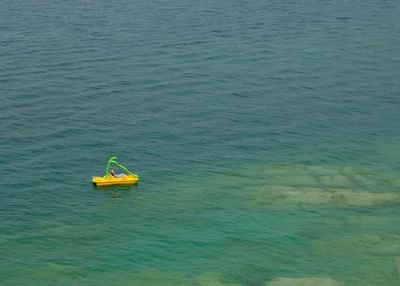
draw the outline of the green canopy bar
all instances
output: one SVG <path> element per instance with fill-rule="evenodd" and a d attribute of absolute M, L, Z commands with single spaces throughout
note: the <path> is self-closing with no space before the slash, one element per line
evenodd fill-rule
<path fill-rule="evenodd" d="M 137 178 L 139 177 L 135 174 L 129 171 L 127 168 L 120 164 L 116 161 L 114 161 L 118 158 L 116 156 L 112 156 L 108 161 L 105 172 L 105 177 L 108 177 L 109 175 L 110 166 L 115 165 L 119 167 L 125 171 L 129 174 Z"/>

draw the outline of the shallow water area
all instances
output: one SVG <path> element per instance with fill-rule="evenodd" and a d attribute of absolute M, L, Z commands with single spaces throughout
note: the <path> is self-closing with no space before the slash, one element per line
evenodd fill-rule
<path fill-rule="evenodd" d="M 400 1 L 272 1 L 102 1 L 38 1 L 17 0 L 0 3 L 0 111 L 0 157 L 3 168 L 0 174 L 0 285 L 164 285 L 325 286 L 398 286 L 400 281 L 400 135 L 399 90 L 400 66 L 398 62 Z M 141 178 L 137 185 L 94 188 L 90 177 L 103 175 L 107 159 L 112 155 Z"/>

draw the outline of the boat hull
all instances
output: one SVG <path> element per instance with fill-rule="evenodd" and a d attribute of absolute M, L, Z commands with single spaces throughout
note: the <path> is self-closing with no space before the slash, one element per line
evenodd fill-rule
<path fill-rule="evenodd" d="M 97 186 L 102 186 L 121 185 L 131 185 L 137 183 L 138 179 L 139 178 L 131 175 L 127 175 L 125 176 L 120 178 L 112 177 L 114 176 L 102 177 L 96 177 L 96 176 L 92 178 L 92 183 L 96 185 Z"/>

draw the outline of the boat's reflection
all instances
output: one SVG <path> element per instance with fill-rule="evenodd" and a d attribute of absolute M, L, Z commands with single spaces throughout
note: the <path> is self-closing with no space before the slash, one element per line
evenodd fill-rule
<path fill-rule="evenodd" d="M 110 194 L 113 197 L 119 197 L 126 193 L 132 192 L 134 191 L 138 191 L 138 184 L 134 184 L 130 185 L 121 185 L 103 186 L 99 186 L 93 185 L 93 189 L 99 191 L 105 192 Z"/>

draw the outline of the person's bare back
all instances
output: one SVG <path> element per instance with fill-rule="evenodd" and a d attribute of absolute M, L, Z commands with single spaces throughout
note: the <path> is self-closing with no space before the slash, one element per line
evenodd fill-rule
<path fill-rule="evenodd" d="M 117 175 L 115 167 L 112 167 L 110 171 L 110 173 L 113 177 L 118 178 L 124 177 L 127 175 L 123 173 L 118 174 Z"/>

